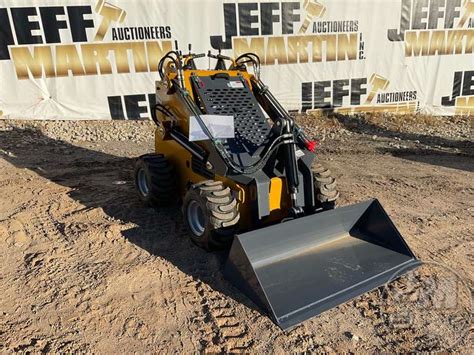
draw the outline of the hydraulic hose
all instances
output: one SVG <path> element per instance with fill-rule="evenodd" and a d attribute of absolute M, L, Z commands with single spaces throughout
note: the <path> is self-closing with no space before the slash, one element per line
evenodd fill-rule
<path fill-rule="evenodd" d="M 165 55 L 160 61 L 158 65 L 158 70 L 161 80 L 165 79 L 164 78 L 164 76 L 163 67 L 166 60 L 166 59 L 170 59 L 175 65 L 176 69 L 178 69 L 180 65 L 177 63 L 181 62 L 179 60 L 179 54 L 175 51 L 171 51 L 165 54 Z M 175 55 L 176 57 L 177 58 L 173 58 L 172 55 Z"/>
<path fill-rule="evenodd" d="M 236 163 L 220 140 L 215 139 L 210 131 L 202 120 L 200 111 L 193 101 L 190 98 L 188 92 L 181 87 L 177 86 L 179 92 L 184 100 L 185 103 L 193 115 L 195 116 L 203 131 L 210 140 L 218 153 L 228 166 L 238 173 L 245 174 L 251 174 L 261 169 L 266 163 L 271 154 L 282 145 L 294 143 L 292 135 L 283 135 L 276 138 L 271 144 L 263 156 L 256 162 L 247 166 Z M 176 80 L 173 80 L 173 85 L 177 85 Z"/>

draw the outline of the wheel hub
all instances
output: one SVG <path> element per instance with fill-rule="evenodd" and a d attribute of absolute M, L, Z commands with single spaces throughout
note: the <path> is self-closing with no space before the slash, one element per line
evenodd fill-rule
<path fill-rule="evenodd" d="M 203 236 L 205 229 L 205 221 L 204 212 L 202 208 L 197 201 L 191 200 L 187 207 L 187 218 L 188 224 L 193 234 L 197 236 Z"/>
<path fill-rule="evenodd" d="M 145 197 L 147 197 L 149 193 L 149 189 L 147 177 L 144 169 L 140 169 L 137 174 L 137 182 L 138 188 L 141 194 Z"/>

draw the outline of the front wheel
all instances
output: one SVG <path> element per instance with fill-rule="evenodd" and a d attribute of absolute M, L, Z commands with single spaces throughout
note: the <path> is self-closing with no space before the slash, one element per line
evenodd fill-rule
<path fill-rule="evenodd" d="M 194 185 L 189 189 L 184 199 L 182 208 L 184 219 L 192 241 L 199 246 L 208 250 L 225 248 L 230 245 L 237 228 L 240 217 L 237 201 L 232 195 L 231 190 L 223 185 L 221 181 L 213 181 L 209 180 Z"/>
<path fill-rule="evenodd" d="M 317 164 L 313 170 L 313 178 L 314 186 L 315 202 L 316 210 L 330 210 L 335 208 L 339 194 L 337 187 L 336 179 L 332 175 L 330 170 L 321 164 Z"/>

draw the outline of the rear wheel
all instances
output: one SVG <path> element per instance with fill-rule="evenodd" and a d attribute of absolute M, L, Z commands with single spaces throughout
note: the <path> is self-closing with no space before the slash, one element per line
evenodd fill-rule
<path fill-rule="evenodd" d="M 336 180 L 332 175 L 330 170 L 321 164 L 317 164 L 313 170 L 314 189 L 315 197 L 316 209 L 328 210 L 335 209 L 337 200 L 339 197 L 339 193 L 337 189 L 337 185 Z"/>
<path fill-rule="evenodd" d="M 193 242 L 199 246 L 208 250 L 225 248 L 231 243 L 240 218 L 237 201 L 232 195 L 231 190 L 223 185 L 221 181 L 214 181 L 208 180 L 192 186 L 188 191 L 184 199 L 182 208 L 185 222 Z"/>
<path fill-rule="evenodd" d="M 162 155 L 149 154 L 139 157 L 135 166 L 135 185 L 141 200 L 148 205 L 155 207 L 160 207 L 169 206 L 177 202 L 176 179 L 173 166 L 170 163 L 167 158 Z"/>

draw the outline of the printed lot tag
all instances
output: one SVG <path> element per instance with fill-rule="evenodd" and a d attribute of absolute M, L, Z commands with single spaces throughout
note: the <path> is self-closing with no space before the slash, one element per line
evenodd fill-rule
<path fill-rule="evenodd" d="M 216 115 L 201 115 L 202 120 L 214 138 L 219 139 L 226 139 L 235 137 L 234 128 L 234 116 Z M 191 116 L 189 123 L 189 141 L 197 141 L 208 140 L 209 138 L 204 131 L 199 122 L 195 116 Z"/>

